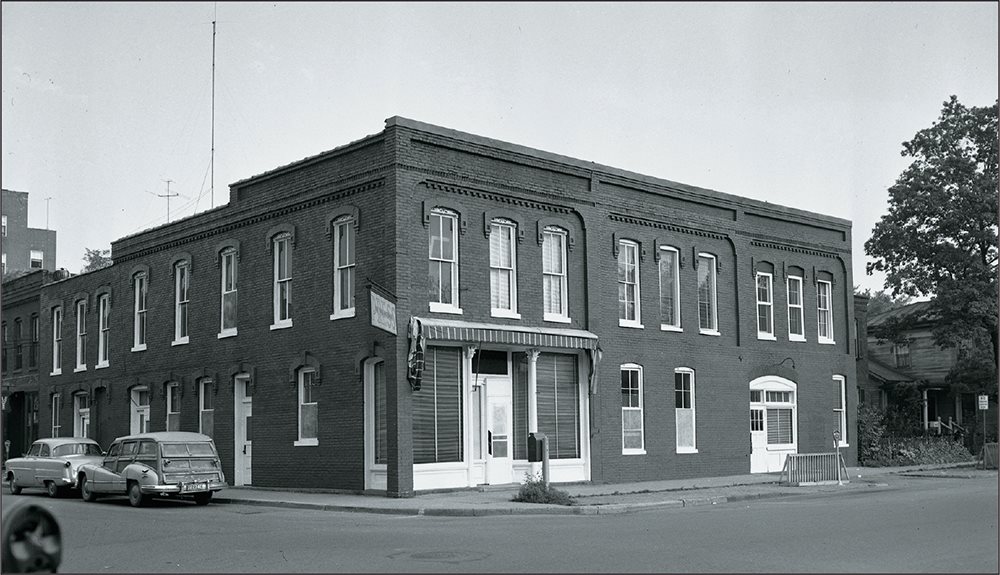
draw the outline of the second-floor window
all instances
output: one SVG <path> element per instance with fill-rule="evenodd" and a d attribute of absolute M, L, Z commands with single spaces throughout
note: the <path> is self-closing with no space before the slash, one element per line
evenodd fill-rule
<path fill-rule="evenodd" d="M 189 296 L 188 292 L 189 284 L 189 265 L 185 262 L 180 262 L 175 267 L 175 323 L 174 344 L 181 344 L 189 342 L 188 329 L 188 317 Z"/>
<path fill-rule="evenodd" d="M 490 263 L 491 314 L 495 316 L 509 317 L 517 315 L 517 289 L 516 264 L 515 223 L 505 220 L 494 220 L 490 226 Z"/>
<path fill-rule="evenodd" d="M 458 272 L 457 215 L 449 211 L 436 209 L 430 214 L 429 231 L 429 295 L 430 311 L 460 313 L 459 302 Z"/>
<path fill-rule="evenodd" d="M 81 300 L 76 303 L 76 370 L 86 370 L 86 365 L 87 324 L 87 301 Z"/>
<path fill-rule="evenodd" d="M 641 316 L 639 294 L 640 287 L 639 278 L 638 243 L 626 240 L 620 240 L 618 256 L 618 286 L 619 322 L 620 326 L 641 327 Z"/>
<path fill-rule="evenodd" d="M 774 339 L 773 318 L 773 308 L 772 277 L 771 273 L 757 272 L 756 279 L 757 316 L 758 336 L 759 339 Z"/>
<path fill-rule="evenodd" d="M 817 283 L 817 306 L 818 338 L 821 343 L 834 343 L 833 320 L 831 306 L 832 300 L 831 295 L 832 291 L 831 286 L 831 282 L 820 280 Z"/>
<path fill-rule="evenodd" d="M 38 353 L 40 337 L 40 319 L 37 313 L 31 316 L 30 334 L 31 338 L 31 346 L 29 352 L 29 369 L 34 369 L 38 367 Z"/>
<path fill-rule="evenodd" d="M 100 296 L 98 300 L 99 312 L 99 329 L 98 362 L 97 367 L 103 367 L 109 365 L 109 355 L 110 321 L 110 295 L 105 293 Z"/>
<path fill-rule="evenodd" d="M 52 375 L 57 375 L 61 374 L 62 342 L 62 306 L 57 306 L 52 309 L 52 356 Z"/>
<path fill-rule="evenodd" d="M 567 233 L 559 228 L 553 227 L 546 227 L 543 231 L 543 241 L 542 245 L 543 255 L 543 296 L 544 320 L 569 322 L 566 262 L 566 243 Z"/>
<path fill-rule="evenodd" d="M 292 271 L 292 261 L 290 248 L 291 242 L 291 235 L 286 233 L 276 236 L 273 241 L 274 274 L 273 297 L 274 312 L 272 328 L 281 327 L 287 327 L 292 325 L 291 311 Z"/>
<path fill-rule="evenodd" d="M 679 271 L 679 264 L 678 249 L 667 247 L 659 247 L 660 306 L 661 330 L 681 330 L 680 316 Z"/>
<path fill-rule="evenodd" d="M 793 276 L 789 275 L 787 280 L 788 318 L 789 340 L 805 341 L 803 304 L 802 299 L 802 278 L 798 276 Z"/>
<path fill-rule="evenodd" d="M 331 319 L 341 317 L 353 317 L 355 312 L 355 219 L 350 217 L 345 217 L 334 222 L 334 312 Z"/>
<path fill-rule="evenodd" d="M 703 253 L 698 255 L 698 268 L 697 273 L 698 289 L 699 328 L 701 333 L 718 334 L 716 275 L 716 257 Z"/>
<path fill-rule="evenodd" d="M 147 301 L 147 277 L 145 273 L 140 273 L 135 275 L 133 279 L 134 301 L 134 335 L 132 351 L 140 351 L 146 349 L 146 329 L 147 325 L 146 321 Z"/>
<path fill-rule="evenodd" d="M 237 254 L 236 249 L 227 249 L 221 253 L 221 295 L 220 330 L 219 337 L 237 334 L 237 279 L 238 275 Z"/>
<path fill-rule="evenodd" d="M 911 360 L 909 343 L 904 341 L 905 342 L 898 342 L 893 345 L 893 353 L 895 361 L 895 366 L 898 368 L 907 368 L 911 367 Z"/>

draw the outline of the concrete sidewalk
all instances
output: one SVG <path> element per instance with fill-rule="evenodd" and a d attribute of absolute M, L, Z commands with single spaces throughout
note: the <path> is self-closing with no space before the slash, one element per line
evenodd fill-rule
<path fill-rule="evenodd" d="M 615 514 L 646 509 L 720 504 L 732 501 L 824 492 L 841 492 L 845 490 L 874 489 L 887 487 L 893 476 L 925 472 L 940 475 L 975 465 L 968 463 L 882 468 L 848 468 L 850 479 L 845 485 L 780 486 L 778 473 L 610 484 L 581 484 L 555 485 L 576 499 L 571 506 L 511 502 L 518 490 L 517 485 L 427 493 L 421 493 L 411 498 L 391 498 L 375 495 L 344 494 L 317 490 L 286 490 L 246 487 L 227 488 L 216 494 L 212 502 L 332 511 L 409 515 L 469 516 L 528 514 Z"/>

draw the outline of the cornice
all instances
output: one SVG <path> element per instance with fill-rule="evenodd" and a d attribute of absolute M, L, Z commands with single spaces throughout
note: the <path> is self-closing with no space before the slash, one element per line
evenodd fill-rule
<path fill-rule="evenodd" d="M 661 221 L 622 214 L 612 212 L 608 215 L 609 219 L 616 222 L 633 224 L 703 237 L 718 239 L 728 239 L 728 235 L 690 227 L 682 226 Z"/>
<path fill-rule="evenodd" d="M 822 247 L 814 244 L 808 244 L 804 242 L 798 245 L 789 244 L 773 238 L 766 239 L 751 239 L 750 244 L 754 246 L 809 255 L 835 259 L 839 259 L 841 254 L 828 251 L 824 251 Z M 765 238 L 766 236 L 755 234 L 744 234 L 760 238 Z"/>
<path fill-rule="evenodd" d="M 575 212 L 572 208 L 531 200 L 524 198 L 478 189 L 463 185 L 452 184 L 431 180 L 425 180 L 420 183 L 429 189 L 484 199 L 515 206 L 525 207 L 531 209 L 563 214 L 570 214 Z"/>

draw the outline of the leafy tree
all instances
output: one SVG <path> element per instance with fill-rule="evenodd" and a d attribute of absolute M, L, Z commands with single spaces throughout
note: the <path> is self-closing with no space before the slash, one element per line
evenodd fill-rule
<path fill-rule="evenodd" d="M 109 249 L 102 250 L 85 248 L 85 254 L 83 259 L 86 263 L 80 273 L 85 273 L 101 269 L 112 265 L 111 253 Z"/>
<path fill-rule="evenodd" d="M 867 316 L 870 318 L 890 310 L 899 308 L 909 304 L 911 302 L 911 298 L 907 296 L 901 296 L 895 297 L 885 290 L 879 290 L 873 293 L 868 288 L 861 292 L 859 286 L 855 286 L 855 293 L 859 295 L 863 295 L 869 298 L 867 310 Z"/>
<path fill-rule="evenodd" d="M 952 95 L 944 104 L 939 118 L 932 126 L 919 131 L 911 141 L 903 143 L 902 155 L 914 159 L 889 190 L 889 210 L 875 226 L 872 237 L 865 243 L 866 253 L 874 259 L 867 266 L 868 274 L 877 271 L 886 273 L 886 287 L 891 288 L 893 296 L 933 297 L 928 312 L 936 316 L 935 342 L 942 347 L 959 347 L 961 358 L 985 358 L 989 374 L 983 378 L 982 362 L 976 361 L 969 371 L 981 373 L 977 378 L 982 389 L 996 393 L 998 330 L 997 281 L 998 223 L 998 103 L 988 107 L 965 107 Z"/>

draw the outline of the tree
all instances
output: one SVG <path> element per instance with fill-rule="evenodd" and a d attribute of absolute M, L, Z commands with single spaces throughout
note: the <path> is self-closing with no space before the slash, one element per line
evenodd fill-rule
<path fill-rule="evenodd" d="M 911 301 L 911 297 L 905 296 L 896 297 L 884 290 L 879 290 L 873 293 L 868 288 L 861 292 L 859 286 L 855 286 L 855 293 L 869 298 L 867 310 L 867 316 L 870 318 L 888 311 L 908 305 Z"/>
<path fill-rule="evenodd" d="M 932 297 L 930 311 L 937 319 L 934 335 L 937 346 L 959 348 L 959 357 L 978 359 L 969 371 L 977 373 L 983 389 L 996 393 L 998 331 L 997 280 L 998 235 L 998 104 L 988 107 L 965 107 L 952 95 L 944 104 L 939 118 L 932 126 L 919 131 L 911 141 L 903 143 L 902 156 L 914 158 L 889 190 L 889 210 L 875 226 L 872 237 L 865 243 L 866 253 L 874 259 L 867 264 L 867 272 L 880 271 L 886 273 L 886 287 L 891 288 L 893 296 Z M 990 374 L 982 374 L 984 357 Z"/>
<path fill-rule="evenodd" d="M 113 263 L 110 256 L 111 253 L 109 249 L 102 250 L 85 248 L 85 254 L 83 258 L 86 263 L 80 273 L 85 273 L 101 269 L 109 266 Z"/>

